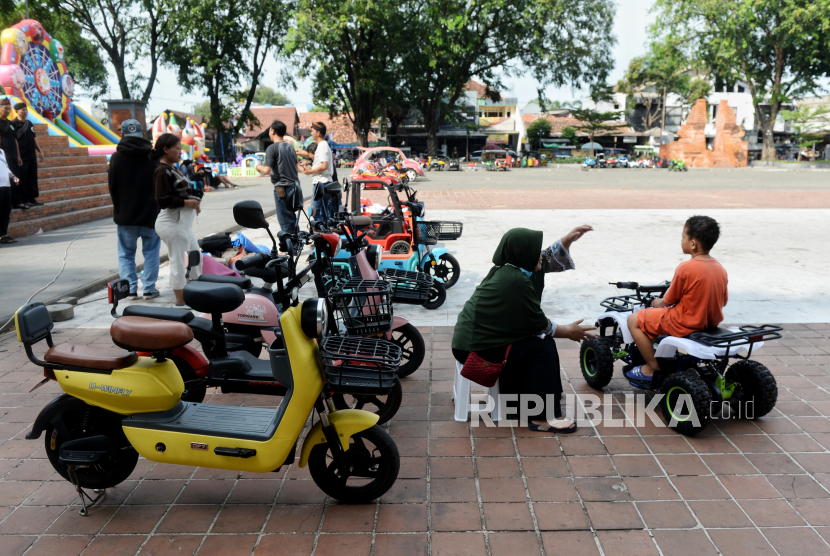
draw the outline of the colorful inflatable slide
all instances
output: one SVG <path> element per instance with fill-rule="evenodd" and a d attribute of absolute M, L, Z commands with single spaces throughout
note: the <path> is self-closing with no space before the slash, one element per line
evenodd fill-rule
<path fill-rule="evenodd" d="M 50 36 L 36 20 L 26 19 L 0 33 L 0 86 L 14 103 L 24 101 L 30 107 L 28 119 L 34 123 L 47 125 L 50 135 L 68 137 L 70 146 L 88 148 L 90 155 L 111 155 L 120 138 L 95 120 L 82 109 L 71 102 L 74 90 L 74 81 L 67 71 L 63 47 L 60 42 Z"/>

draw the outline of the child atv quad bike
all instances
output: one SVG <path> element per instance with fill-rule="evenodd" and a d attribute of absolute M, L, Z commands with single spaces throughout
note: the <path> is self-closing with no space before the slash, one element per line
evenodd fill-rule
<path fill-rule="evenodd" d="M 754 420 L 769 413 L 776 404 L 778 392 L 774 376 L 764 365 L 749 359 L 753 350 L 762 347 L 765 340 L 781 338 L 781 327 L 770 325 L 723 328 L 716 327 L 684 337 L 660 336 L 655 339 L 656 357 L 659 367 L 651 381 L 640 381 L 625 377 L 633 387 L 661 394 L 660 409 L 670 427 L 684 435 L 693 435 L 706 428 L 713 415 L 729 414 Z M 650 306 L 653 300 L 662 297 L 670 287 L 669 283 L 653 286 L 642 286 L 635 282 L 616 282 L 617 288 L 634 290 L 636 294 L 610 297 L 600 303 L 607 310 L 597 318 L 598 337 L 582 343 L 580 351 L 580 364 L 585 381 L 596 390 L 608 385 L 613 376 L 615 360 L 625 362 L 624 372 L 644 362 L 628 328 L 627 318 L 633 313 Z M 728 404 L 730 412 L 723 413 L 723 404 Z"/>

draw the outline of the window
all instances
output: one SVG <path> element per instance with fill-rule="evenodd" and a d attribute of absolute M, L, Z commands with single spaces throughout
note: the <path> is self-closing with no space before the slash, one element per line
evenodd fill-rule
<path fill-rule="evenodd" d="M 619 108 L 619 104 L 614 104 L 614 110 L 618 110 Z"/>
<path fill-rule="evenodd" d="M 506 112 L 506 116 L 509 117 L 511 116 L 511 111 L 509 110 Z"/>
<path fill-rule="evenodd" d="M 737 92 L 739 93 L 743 93 L 745 92 L 745 88 L 742 86 L 738 85 L 737 88 Z"/>

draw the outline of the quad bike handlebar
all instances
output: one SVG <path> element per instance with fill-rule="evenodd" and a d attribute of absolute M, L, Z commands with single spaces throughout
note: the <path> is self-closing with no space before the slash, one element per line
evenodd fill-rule
<path fill-rule="evenodd" d="M 654 300 L 663 297 L 670 287 L 670 282 L 668 281 L 658 285 L 641 285 L 636 282 L 611 282 L 610 285 L 614 285 L 619 289 L 628 289 L 635 290 L 635 294 L 609 297 L 601 302 L 601 306 L 609 311 L 618 312 L 632 311 L 636 305 L 643 305 L 649 308 Z"/>

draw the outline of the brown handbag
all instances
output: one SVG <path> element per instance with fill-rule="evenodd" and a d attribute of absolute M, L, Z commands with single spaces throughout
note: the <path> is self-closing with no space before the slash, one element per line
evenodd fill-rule
<path fill-rule="evenodd" d="M 461 376 L 484 387 L 493 387 L 498 380 L 508 357 L 512 344 L 507 347 L 504 359 L 501 363 L 492 363 L 485 360 L 475 352 L 470 352 L 465 362 L 461 371 Z"/>

